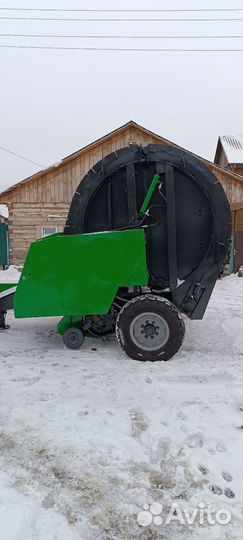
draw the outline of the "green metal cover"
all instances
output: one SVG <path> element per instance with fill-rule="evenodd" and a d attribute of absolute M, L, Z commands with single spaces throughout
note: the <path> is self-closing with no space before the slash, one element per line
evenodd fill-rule
<path fill-rule="evenodd" d="M 27 317 L 56 316 L 73 316 L 99 314 L 104 314 L 108 312 L 119 287 L 126 286 L 147 285 L 148 281 L 144 230 L 140 229 L 85 234 L 70 236 L 56 234 L 34 242 L 30 247 L 29 251 L 14 298 L 14 306 L 15 316 L 19 318 Z"/>
<path fill-rule="evenodd" d="M 16 281 L 15 283 L 0 283 L 0 293 L 12 288 L 17 286 L 17 285 Z"/>
<path fill-rule="evenodd" d="M 8 266 L 9 264 L 9 249 L 8 230 L 8 225 L 5 223 L 0 223 L 0 266 Z"/>

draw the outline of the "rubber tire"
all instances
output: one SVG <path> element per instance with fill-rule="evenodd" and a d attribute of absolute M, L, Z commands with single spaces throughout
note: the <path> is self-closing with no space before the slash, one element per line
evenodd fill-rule
<path fill-rule="evenodd" d="M 131 359 L 143 361 L 166 361 L 173 357 L 179 349 L 183 341 L 185 333 L 185 325 L 181 314 L 177 307 L 166 299 L 155 295 L 150 294 L 137 297 L 126 303 L 118 315 L 116 323 L 116 336 L 121 347 Z M 133 341 L 130 335 L 130 327 L 134 318 L 138 315 L 147 311 L 150 311 L 161 315 L 166 321 L 169 327 L 170 334 L 168 340 L 161 348 L 156 351 L 146 351 L 136 345 Z"/>
<path fill-rule="evenodd" d="M 64 332 L 63 337 L 63 341 L 66 346 L 71 349 L 80 349 L 84 341 L 84 335 L 83 330 L 77 327 L 70 327 Z M 72 343 L 72 337 L 76 339 Z"/>

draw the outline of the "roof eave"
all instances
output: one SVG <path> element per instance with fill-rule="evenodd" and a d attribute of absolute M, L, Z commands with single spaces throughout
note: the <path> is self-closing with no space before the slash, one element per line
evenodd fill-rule
<path fill-rule="evenodd" d="M 0 192 L 0 197 L 5 195 L 22 185 L 33 180 L 51 172 L 55 169 L 57 170 L 65 163 L 67 163 L 80 156 L 81 154 L 109 138 L 115 134 L 119 133 L 131 126 L 138 128 L 146 133 L 151 135 L 161 141 L 163 141 L 192 155 L 196 157 L 210 166 L 225 172 L 225 169 L 214 162 L 212 162 L 194 153 L 189 151 L 175 143 L 167 139 L 144 127 L 132 120 L 131 120 L 126 123 L 112 131 L 101 137 L 77 151 L 71 154 L 64 158 L 56 165 L 54 164 L 47 168 L 39 171 L 33 175 L 32 175 L 13 185 L 8 188 L 1 193 Z M 243 182 L 243 177 L 233 172 L 227 171 L 227 174 L 231 175 L 233 179 L 234 178 Z M 219 144 L 222 145 L 219 137 L 217 148 Z"/>
<path fill-rule="evenodd" d="M 57 169 L 65 163 L 69 162 L 76 158 L 81 154 L 86 151 L 90 149 L 97 144 L 104 141 L 113 135 L 126 129 L 131 125 L 141 127 L 133 121 L 131 120 L 126 123 L 112 131 L 90 143 L 84 147 L 60 160 L 57 166 L 55 163 L 46 168 L 42 169 L 36 173 L 14 184 L 2 192 L 1 191 L 0 196 L 4 195 L 12 191 L 16 188 L 26 183 L 53 171 L 55 169 Z"/>

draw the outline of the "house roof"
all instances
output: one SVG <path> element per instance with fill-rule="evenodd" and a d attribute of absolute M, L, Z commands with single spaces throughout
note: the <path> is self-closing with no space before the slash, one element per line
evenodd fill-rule
<path fill-rule="evenodd" d="M 131 126 L 143 131 L 145 133 L 154 137 L 161 143 L 165 143 L 174 147 L 179 148 L 192 155 L 193 155 L 201 160 L 205 163 L 219 170 L 225 170 L 225 169 L 216 164 L 189 151 L 169 140 L 148 129 L 144 127 L 132 120 L 101 137 L 89 144 L 62 159 L 62 160 L 56 163 L 52 164 L 48 167 L 43 169 L 21 181 L 11 186 L 2 192 L 1 191 L 0 196 L 8 193 L 12 191 L 16 188 L 24 184 L 42 176 L 60 167 L 64 164 L 69 162 L 81 155 L 83 153 L 100 143 L 101 143 L 115 135 L 116 135 L 124 131 Z M 235 173 L 227 171 L 228 175 L 243 182 L 243 178 Z"/>
<path fill-rule="evenodd" d="M 229 165 L 238 165 L 243 164 L 243 139 L 242 135 L 234 136 L 229 135 L 219 136 L 215 157 L 215 163 L 218 160 L 221 149 L 223 149 L 224 152 Z"/>

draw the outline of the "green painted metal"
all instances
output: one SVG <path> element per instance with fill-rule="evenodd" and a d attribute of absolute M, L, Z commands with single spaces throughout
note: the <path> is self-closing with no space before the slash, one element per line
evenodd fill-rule
<path fill-rule="evenodd" d="M 63 316 L 76 316 L 108 313 L 119 287 L 126 286 L 147 285 L 148 281 L 144 229 L 139 229 L 85 234 L 71 236 L 58 234 L 41 239 L 31 245 L 14 298 L 14 309 L 16 317 Z"/>
<path fill-rule="evenodd" d="M 67 317 L 63 317 L 59 322 L 57 326 L 57 332 L 59 335 L 63 335 L 66 330 L 71 327 L 76 327 L 80 328 L 80 326 L 82 322 L 82 317 L 78 316 L 77 317 L 69 316 L 65 316 Z"/>
<path fill-rule="evenodd" d="M 8 225 L 5 223 L 0 223 L 0 266 L 9 266 L 9 244 L 8 229 Z"/>
<path fill-rule="evenodd" d="M 0 283 L 0 293 L 4 291 L 12 288 L 17 286 L 17 283 Z"/>
<path fill-rule="evenodd" d="M 159 174 L 155 174 L 150 185 L 143 202 L 141 208 L 140 207 L 140 212 L 141 214 L 145 214 L 148 208 L 150 202 L 155 190 L 160 183 L 161 183 L 160 176 Z"/>

